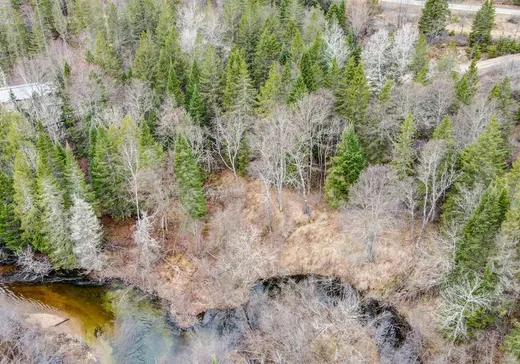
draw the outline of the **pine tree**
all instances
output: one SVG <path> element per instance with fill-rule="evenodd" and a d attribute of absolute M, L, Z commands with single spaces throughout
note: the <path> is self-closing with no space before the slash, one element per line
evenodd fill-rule
<path fill-rule="evenodd" d="M 505 217 L 509 203 L 509 197 L 504 179 L 500 179 L 490 185 L 482 197 L 472 216 L 467 222 L 462 231 L 460 239 L 457 243 L 455 254 L 455 267 L 454 276 L 460 276 L 467 270 L 474 272 L 483 273 L 487 263 L 494 248 L 494 237 L 498 232 Z"/>
<path fill-rule="evenodd" d="M 348 197 L 350 186 L 356 182 L 366 165 L 365 157 L 363 149 L 356 136 L 353 128 L 349 127 L 343 134 L 342 139 L 338 146 L 338 151 L 336 156 L 332 158 L 331 166 L 328 170 L 324 188 L 325 192 L 325 196 L 328 202 L 333 208 L 337 208 L 340 204 L 348 201 Z"/>
<path fill-rule="evenodd" d="M 244 59 L 248 67 L 253 65 L 256 48 L 262 32 L 262 18 L 259 13 L 260 11 L 258 1 L 250 1 L 241 18 L 239 23 L 236 42 L 235 45 L 244 50 Z"/>
<path fill-rule="evenodd" d="M 87 270 L 100 269 L 100 249 L 103 237 L 101 226 L 92 206 L 80 197 L 74 195 L 72 199 L 72 205 L 70 211 L 70 237 L 73 247 L 73 251 L 77 262 L 77 266 Z"/>
<path fill-rule="evenodd" d="M 413 61 L 411 66 L 411 70 L 414 75 L 414 80 L 419 83 L 424 84 L 426 83 L 429 69 L 429 64 L 428 47 L 426 37 L 423 32 L 421 33 L 416 43 L 413 57 Z"/>
<path fill-rule="evenodd" d="M 454 148 L 455 144 L 454 131 L 453 127 L 453 123 L 447 114 L 441 121 L 441 122 L 434 130 L 432 135 L 432 139 L 437 140 L 441 140 L 445 142 L 446 147 L 450 148 Z"/>
<path fill-rule="evenodd" d="M 504 175 L 506 166 L 505 162 L 509 153 L 507 149 L 505 141 L 501 132 L 498 120 L 493 116 L 488 125 L 484 131 L 474 143 L 466 147 L 461 153 L 459 158 L 460 172 L 460 176 L 456 183 L 448 194 L 446 201 L 443 207 L 443 221 L 459 221 L 464 218 L 458 206 L 458 201 L 465 189 L 470 189 L 479 184 L 486 188 L 493 181 Z"/>
<path fill-rule="evenodd" d="M 416 126 L 412 115 L 410 114 L 403 122 L 400 128 L 400 132 L 395 143 L 393 153 L 393 158 L 391 163 L 397 175 L 402 179 L 414 174 L 414 169 L 413 167 L 415 159 L 415 154 L 413 148 L 414 139 L 417 132 Z"/>
<path fill-rule="evenodd" d="M 44 164 L 39 163 L 37 174 L 38 198 L 38 206 L 41 213 L 41 223 L 42 243 L 40 250 L 48 254 L 55 268 L 60 269 L 70 269 L 74 268 L 76 264 L 74 255 L 72 249 L 72 243 L 70 239 L 70 235 L 67 212 L 63 198 L 63 193 L 60 189 L 56 180 Z"/>
<path fill-rule="evenodd" d="M 141 35 L 134 59 L 132 71 L 132 75 L 136 78 L 144 80 L 154 85 L 157 75 L 158 54 L 150 33 L 146 32 Z"/>
<path fill-rule="evenodd" d="M 205 113 L 208 119 L 210 119 L 215 115 L 215 111 L 219 108 L 222 101 L 222 66 L 221 61 L 216 51 L 214 46 L 210 45 L 206 50 L 201 68 L 200 79 L 200 92 L 205 109 Z"/>
<path fill-rule="evenodd" d="M 472 25 L 472 29 L 469 36 L 469 46 L 472 47 L 478 46 L 479 47 L 484 47 L 488 45 L 491 41 L 491 31 L 494 26 L 495 10 L 493 0 L 486 0 L 482 6 L 476 14 Z"/>
<path fill-rule="evenodd" d="M 16 251 L 20 249 L 22 245 L 22 242 L 20 222 L 15 213 L 13 181 L 6 177 L 0 170 L 0 246 L 5 246 L 11 250 Z"/>
<path fill-rule="evenodd" d="M 504 175 L 506 166 L 506 160 L 509 154 L 506 143 L 500 129 L 500 125 L 496 117 L 492 117 L 485 130 L 480 136 L 477 141 L 464 149 L 461 153 L 461 169 L 462 175 L 460 181 L 471 185 L 475 182 L 483 182 L 486 186 L 495 179 Z"/>
<path fill-rule="evenodd" d="M 353 123 L 356 128 L 362 123 L 364 123 L 370 95 L 368 84 L 365 76 L 362 63 L 356 64 L 354 59 L 350 58 L 347 64 L 342 78 L 338 86 L 336 94 L 336 112 L 347 120 Z"/>
<path fill-rule="evenodd" d="M 324 82 L 324 86 L 330 89 L 335 94 L 337 93 L 340 83 L 341 78 L 342 80 L 342 72 L 339 66 L 338 66 L 336 57 L 335 56 L 332 60 L 331 65 L 326 75 Z"/>
<path fill-rule="evenodd" d="M 164 49 L 167 45 L 168 39 L 172 34 L 175 34 L 175 38 L 179 38 L 175 26 L 175 17 L 172 10 L 172 8 L 166 1 L 162 4 L 159 16 L 157 27 L 155 30 L 155 43 L 159 49 Z"/>
<path fill-rule="evenodd" d="M 201 73 L 198 65 L 198 61 L 194 60 L 190 69 L 188 80 L 186 88 L 186 92 L 185 101 L 188 109 L 191 101 L 191 98 L 195 90 L 198 86 L 200 82 Z"/>
<path fill-rule="evenodd" d="M 300 73 L 302 77 L 308 92 L 314 92 L 318 87 L 318 82 L 317 77 L 315 73 L 315 64 L 312 59 L 312 54 L 309 52 L 305 52 L 301 58 L 300 67 Z"/>
<path fill-rule="evenodd" d="M 243 56 L 238 48 L 233 48 L 229 56 L 228 63 L 225 72 L 225 85 L 223 99 L 223 110 L 230 112 L 235 112 L 239 111 L 245 114 L 251 114 L 255 93 L 251 83 L 246 63 Z"/>
<path fill-rule="evenodd" d="M 269 75 L 267 80 L 264 85 L 260 87 L 260 92 L 258 95 L 256 106 L 257 106 L 256 113 L 261 117 L 265 117 L 269 116 L 274 109 L 277 103 L 283 103 L 284 101 L 282 93 L 281 76 L 278 63 L 273 63 L 269 71 Z"/>
<path fill-rule="evenodd" d="M 302 75 L 300 74 L 296 80 L 289 94 L 289 103 L 293 104 L 302 99 L 308 92 L 305 82 Z"/>
<path fill-rule="evenodd" d="M 90 162 L 92 185 L 97 198 L 104 213 L 114 217 L 124 217 L 131 216 L 133 209 L 132 205 L 126 200 L 127 186 L 125 185 L 124 176 L 120 162 L 116 140 L 118 137 L 118 132 L 112 125 L 108 132 L 102 127 L 98 127 L 96 137 L 96 143 L 93 145 L 92 158 Z"/>
<path fill-rule="evenodd" d="M 34 172 L 30 165 L 26 155 L 22 151 L 18 151 L 14 162 L 13 185 L 14 193 L 13 197 L 14 203 L 14 210 L 16 217 L 20 220 L 20 224 L 22 232 L 22 238 L 23 244 L 31 244 L 37 250 L 42 250 L 42 239 L 40 219 L 40 214 L 37 195 L 37 189 Z"/>
<path fill-rule="evenodd" d="M 457 81 L 455 86 L 456 94 L 457 101 L 463 104 L 468 105 L 470 104 L 474 96 L 477 92 L 478 88 L 478 72 L 475 59 L 473 60 L 469 68 L 461 78 Z"/>
<path fill-rule="evenodd" d="M 512 109 L 514 102 L 512 94 L 511 81 L 509 77 L 505 77 L 501 82 L 494 85 L 490 92 L 489 96 L 489 100 L 496 102 L 499 109 L 506 118 L 508 119 L 512 118 L 513 111 Z"/>
<path fill-rule="evenodd" d="M 263 31 L 256 49 L 253 65 L 255 83 L 257 88 L 264 84 L 268 76 L 269 71 L 273 62 L 279 58 L 280 50 L 280 45 L 276 36 L 266 24 Z"/>
<path fill-rule="evenodd" d="M 203 176 L 198 166 L 192 150 L 184 136 L 179 134 L 175 143 L 174 156 L 174 164 L 176 177 L 179 189 L 180 200 L 190 216 L 194 218 L 198 218 L 206 215 L 207 211 L 203 187 Z"/>
<path fill-rule="evenodd" d="M 65 161 L 65 173 L 64 173 L 67 197 L 66 198 L 66 202 L 71 203 L 74 195 L 90 203 L 94 202 L 94 197 L 87 184 L 85 178 L 85 176 L 72 152 L 71 148 L 68 145 L 65 151 L 66 156 Z"/>
<path fill-rule="evenodd" d="M 450 15 L 449 5 L 447 0 L 426 0 L 425 7 L 423 8 L 421 17 L 419 21 L 419 31 L 428 37 L 435 37 L 441 35 L 445 30 L 445 28 L 448 23 Z"/>
<path fill-rule="evenodd" d="M 188 113 L 196 123 L 203 126 L 206 122 L 205 109 L 197 86 L 195 85 L 190 98 L 190 102 L 188 108 Z"/>
<path fill-rule="evenodd" d="M 87 53 L 87 60 L 91 61 L 101 67 L 106 74 L 112 77 L 117 80 L 123 80 L 125 76 L 123 69 L 122 71 L 121 61 L 114 51 L 112 45 L 109 44 L 105 38 L 101 30 L 97 35 L 95 43 L 95 48 L 94 55 L 90 56 Z"/>

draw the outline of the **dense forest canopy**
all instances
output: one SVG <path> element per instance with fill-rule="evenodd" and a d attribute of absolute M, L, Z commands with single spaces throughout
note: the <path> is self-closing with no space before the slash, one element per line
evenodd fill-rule
<path fill-rule="evenodd" d="M 292 272 L 282 262 L 286 248 L 320 262 L 331 240 L 336 244 L 323 267 L 305 266 L 303 257 L 297 272 L 336 275 L 354 285 L 369 276 L 357 289 L 385 300 L 410 319 L 420 304 L 431 308 L 430 316 L 415 321 L 416 347 L 404 362 L 472 362 L 520 360 L 520 327 L 517 321 L 520 287 L 520 170 L 518 134 L 520 66 L 507 63 L 494 72 L 479 72 L 479 61 L 520 52 L 519 39 L 494 36 L 495 6 L 492 0 L 485 0 L 466 33 L 449 29 L 454 17 L 446 0 L 427 0 L 419 17 L 412 16 L 401 3 L 398 17 L 392 20 L 380 2 L 368 0 L 0 0 L 0 84 L 11 97 L 0 108 L 0 259 L 15 259 L 20 270 L 41 277 L 60 271 L 79 271 L 97 278 L 118 277 L 164 299 L 172 299 L 172 312 L 238 306 L 255 280 Z M 367 352 L 319 351 L 311 334 L 284 344 L 273 320 L 257 347 L 265 362 L 370 362 Z M 27 329 L 10 313 L 4 313 L 13 328 L 0 333 L 0 360 L 39 361 L 9 348 Z M 211 355 L 215 362 L 240 362 L 230 352 L 252 361 L 256 358 L 251 341 Z M 199 298 L 173 290 L 175 276 L 185 287 L 197 280 L 203 292 Z M 8 87 L 32 83 L 37 90 L 29 97 L 18 100 Z M 326 326 L 352 338 L 357 335 L 342 330 L 339 316 Z M 203 298 L 210 286 L 227 298 Z M 397 361 L 380 351 L 378 360 L 389 363 Z M 301 328 L 312 318 L 301 312 Z M 327 343 L 338 343 L 331 332 L 326 333 Z M 45 333 L 37 333 L 38 340 L 48 340 Z M 389 278 L 377 272 L 393 270 Z M 401 250 L 409 254 L 399 262 Z"/>

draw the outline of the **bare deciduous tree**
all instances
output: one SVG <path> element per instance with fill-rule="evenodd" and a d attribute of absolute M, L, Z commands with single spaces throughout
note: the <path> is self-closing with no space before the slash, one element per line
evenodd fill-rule
<path fill-rule="evenodd" d="M 252 121 L 250 117 L 239 112 L 235 112 L 222 115 L 218 115 L 214 120 L 215 128 L 215 147 L 217 152 L 225 166 L 233 172 L 236 181 L 238 181 L 237 176 L 237 165 L 240 152 L 244 145 L 244 139 L 246 133 L 252 125 Z"/>
<path fill-rule="evenodd" d="M 325 46 L 325 54 L 330 65 L 335 57 L 338 66 L 342 67 L 351 55 L 351 50 L 346 40 L 343 29 L 341 27 L 338 23 L 334 21 L 331 25 L 327 27 L 324 38 Z"/>
<path fill-rule="evenodd" d="M 441 329 L 454 341 L 460 339 L 467 338 L 468 332 L 467 321 L 468 317 L 471 313 L 481 309 L 491 310 L 493 300 L 493 296 L 482 292 L 482 285 L 483 283 L 479 277 L 470 278 L 466 276 L 461 282 L 453 285 L 445 289 L 442 293 L 442 306 L 439 312 L 438 318 Z"/>
<path fill-rule="evenodd" d="M 369 261 L 373 261 L 374 250 L 379 241 L 381 230 L 388 226 L 392 223 L 400 201 L 399 196 L 399 183 L 397 177 L 391 168 L 387 166 L 375 165 L 367 168 L 361 175 L 357 183 L 351 187 L 349 205 L 346 211 L 346 215 L 347 219 L 352 218 L 360 222 L 361 226 L 360 234 L 366 248 L 366 256 Z"/>
<path fill-rule="evenodd" d="M 50 273 L 53 269 L 52 265 L 47 257 L 36 257 L 31 247 L 27 245 L 18 255 L 17 259 L 17 263 L 21 268 L 22 272 L 30 274 L 35 274 L 38 276 L 43 277 Z"/>
<path fill-rule="evenodd" d="M 160 246 L 159 242 L 152 236 L 153 226 L 154 224 L 153 217 L 149 216 L 147 212 L 143 211 L 138 218 L 136 223 L 134 235 L 134 242 L 136 246 L 136 259 L 139 266 L 143 269 L 143 273 L 149 272 L 153 264 L 158 260 Z"/>
<path fill-rule="evenodd" d="M 455 180 L 457 176 L 457 172 L 455 166 L 455 158 L 451 158 L 446 154 L 449 152 L 442 140 L 430 140 L 423 148 L 421 152 L 419 165 L 417 171 L 417 178 L 422 187 L 422 191 L 421 201 L 419 205 L 422 206 L 420 231 L 416 241 L 417 245 L 421 245 L 427 224 L 435 218 L 437 204 Z"/>
<path fill-rule="evenodd" d="M 256 170 L 262 180 L 266 183 L 275 187 L 277 193 L 278 207 L 281 212 L 283 209 L 283 187 L 287 179 L 287 163 L 288 153 L 292 144 L 291 139 L 291 128 L 290 111 L 284 107 L 279 107 L 269 118 L 258 124 L 255 133 L 252 138 L 252 145 L 258 156 L 260 161 L 257 165 Z"/>
<path fill-rule="evenodd" d="M 348 20 L 355 37 L 360 38 L 364 36 L 368 30 L 372 14 L 371 8 L 366 0 L 349 0 L 347 6 L 347 14 Z"/>

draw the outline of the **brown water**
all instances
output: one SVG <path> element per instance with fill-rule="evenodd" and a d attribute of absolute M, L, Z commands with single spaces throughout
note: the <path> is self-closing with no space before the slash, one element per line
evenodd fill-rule
<path fill-rule="evenodd" d="M 72 319 L 79 324 L 81 336 L 88 341 L 92 341 L 101 332 L 108 333 L 112 333 L 114 316 L 110 308 L 110 303 L 105 298 L 108 290 L 105 286 L 80 286 L 62 283 L 43 284 L 41 283 L 17 283 L 8 285 L 4 287 L 10 294 L 20 300 L 33 306 L 35 311 L 40 310 L 44 311 L 51 310 L 55 310 L 59 311 L 61 316 Z"/>

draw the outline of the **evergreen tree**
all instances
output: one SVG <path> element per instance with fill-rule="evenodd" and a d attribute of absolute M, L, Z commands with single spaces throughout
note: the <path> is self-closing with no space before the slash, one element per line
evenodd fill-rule
<path fill-rule="evenodd" d="M 413 57 L 413 61 L 411 66 L 411 70 L 414 75 L 414 80 L 419 83 L 424 84 L 426 83 L 428 74 L 429 67 L 429 63 L 428 48 L 426 37 L 423 32 L 421 33 L 416 43 Z"/>
<path fill-rule="evenodd" d="M 269 116 L 274 109 L 277 103 L 283 103 L 284 99 L 282 93 L 281 76 L 278 63 L 273 63 L 269 71 L 269 75 L 267 80 L 265 84 L 261 86 L 256 105 L 257 107 L 257 114 L 261 117 L 265 117 Z"/>
<path fill-rule="evenodd" d="M 105 38 L 101 30 L 97 35 L 95 43 L 95 48 L 94 55 L 90 55 L 87 52 L 87 60 L 91 61 L 101 67 L 106 74 L 112 77 L 117 80 L 123 80 L 125 76 L 124 72 L 121 66 L 122 62 L 121 61 L 114 51 L 112 45 L 109 44 Z"/>
<path fill-rule="evenodd" d="M 222 78 L 221 80 L 222 66 L 221 61 L 214 47 L 211 44 L 206 50 L 201 68 L 200 79 L 200 92 L 205 109 L 205 113 L 208 119 L 210 119 L 215 115 L 215 111 L 219 108 L 222 101 Z"/>
<path fill-rule="evenodd" d="M 94 202 L 94 197 L 89 188 L 85 180 L 85 176 L 73 154 L 72 150 L 67 146 L 65 153 L 66 154 L 65 161 L 65 171 L 64 175 L 65 179 L 66 191 L 67 195 L 65 199 L 67 203 L 71 203 L 74 195 L 90 203 Z"/>
<path fill-rule="evenodd" d="M 500 125 L 496 117 L 492 117 L 484 132 L 480 136 L 477 141 L 464 149 L 461 153 L 461 174 L 460 181 L 471 185 L 476 182 L 483 182 L 486 186 L 492 181 L 499 177 L 503 176 L 506 168 L 506 160 L 509 154 L 506 143 L 500 129 Z"/>
<path fill-rule="evenodd" d="M 509 77 L 505 77 L 500 83 L 495 84 L 491 90 L 490 89 L 489 99 L 496 102 L 498 107 L 501 112 L 507 119 L 511 119 L 513 112 L 512 108 L 514 101 L 512 94 L 511 81 Z"/>
<path fill-rule="evenodd" d="M 191 101 L 191 98 L 195 90 L 198 86 L 200 82 L 201 73 L 198 65 L 198 61 L 194 60 L 190 69 L 187 86 L 186 87 L 186 92 L 185 101 L 188 109 Z"/>
<path fill-rule="evenodd" d="M 172 8 L 166 1 L 162 4 L 156 29 L 155 30 L 155 43 L 159 49 L 163 49 L 167 47 L 167 42 L 169 42 L 169 38 L 174 33 L 174 37 L 178 39 L 177 31 L 175 25 L 175 19 Z"/>
<path fill-rule="evenodd" d="M 293 104 L 302 99 L 308 92 L 305 82 L 301 74 L 300 74 L 296 80 L 289 94 L 289 103 Z"/>
<path fill-rule="evenodd" d="M 262 16 L 260 16 L 260 9 L 257 1 L 249 1 L 247 6 L 240 20 L 237 33 L 236 46 L 237 46 L 244 51 L 244 60 L 248 66 L 253 66 L 256 48 L 262 32 Z"/>
<path fill-rule="evenodd" d="M 505 162 L 509 153 L 508 152 L 505 141 L 500 130 L 500 126 L 496 118 L 492 117 L 488 125 L 484 131 L 475 142 L 464 149 L 459 156 L 460 176 L 448 195 L 445 203 L 443 207 L 443 222 L 462 220 L 464 217 L 458 206 L 458 201 L 465 189 L 472 188 L 479 183 L 486 188 L 491 182 L 504 175 L 506 166 Z"/>
<path fill-rule="evenodd" d="M 414 169 L 413 167 L 415 159 L 415 154 L 413 148 L 414 139 L 417 132 L 416 126 L 412 115 L 410 114 L 403 122 L 400 128 L 400 132 L 395 143 L 393 153 L 393 158 L 391 163 L 397 175 L 402 179 L 414 174 Z"/>
<path fill-rule="evenodd" d="M 158 55 L 150 33 L 146 32 L 141 35 L 134 59 L 132 71 L 132 75 L 137 78 L 147 81 L 154 85 L 156 79 L 157 73 Z"/>
<path fill-rule="evenodd" d="M 0 171 L 0 246 L 5 246 L 10 249 L 16 251 L 20 249 L 22 244 L 21 231 L 20 222 L 15 213 L 13 181 L 8 178 Z"/>
<path fill-rule="evenodd" d="M 56 180 L 45 164 L 39 163 L 37 174 L 38 198 L 38 205 L 41 212 L 41 222 L 42 244 L 40 247 L 41 251 L 48 254 L 55 268 L 60 269 L 71 269 L 75 267 L 75 258 L 72 249 L 72 243 L 70 239 L 70 234 L 68 222 L 68 216 L 63 198 L 63 193 L 60 189 Z"/>
<path fill-rule="evenodd" d="M 476 14 L 472 25 L 472 29 L 469 36 L 469 46 L 472 47 L 476 46 L 480 47 L 484 47 L 488 45 L 491 41 L 491 31 L 494 26 L 495 10 L 493 0 L 486 0 L 482 6 Z"/>
<path fill-rule="evenodd" d="M 432 135 L 432 139 L 436 140 L 440 140 L 444 141 L 447 148 L 454 148 L 455 142 L 453 124 L 449 116 L 445 116 L 441 121 L 441 122 L 434 130 Z"/>
<path fill-rule="evenodd" d="M 190 101 L 188 108 L 188 113 L 197 124 L 201 125 L 205 124 L 206 120 L 205 113 L 205 109 L 197 86 L 195 86 L 191 96 Z"/>
<path fill-rule="evenodd" d="M 478 89 L 478 72 L 475 59 L 473 60 L 469 68 L 465 73 L 456 83 L 455 87 L 456 91 L 456 95 L 457 101 L 468 106 L 472 100 Z"/>
<path fill-rule="evenodd" d="M 240 111 L 244 114 L 250 114 L 253 105 L 255 93 L 251 83 L 246 63 L 243 56 L 238 48 L 234 48 L 230 54 L 225 72 L 225 85 L 223 97 L 223 108 L 225 111 L 232 112 Z"/>
<path fill-rule="evenodd" d="M 117 141 L 118 132 L 112 125 L 108 132 L 102 127 L 98 127 L 94 145 L 91 146 L 93 156 L 90 164 L 92 185 L 97 198 L 104 213 L 116 217 L 126 217 L 132 215 L 132 205 L 126 200 L 127 187 L 124 180 L 124 176 L 118 155 Z"/>
<path fill-rule="evenodd" d="M 302 77 L 308 92 L 314 92 L 318 87 L 318 82 L 317 77 L 315 73 L 315 64 L 312 59 L 312 54 L 309 52 L 305 52 L 301 58 L 300 67 L 300 73 Z"/>
<path fill-rule="evenodd" d="M 37 189 L 34 172 L 29 163 L 26 156 L 23 152 L 18 151 L 14 163 L 13 185 L 14 193 L 13 197 L 14 203 L 14 209 L 17 219 L 19 219 L 22 232 L 22 238 L 23 244 L 31 244 L 37 250 L 42 250 L 43 246 L 41 228 Z"/>
<path fill-rule="evenodd" d="M 342 78 L 338 86 L 336 94 L 336 112 L 347 120 L 353 123 L 356 128 L 362 123 L 364 123 L 370 95 L 369 87 L 364 72 L 362 63 L 356 64 L 354 59 L 350 58 L 347 64 Z"/>
<path fill-rule="evenodd" d="M 100 269 L 100 249 L 102 241 L 102 231 L 101 226 L 92 206 L 84 200 L 75 194 L 72 199 L 72 205 L 70 211 L 70 238 L 73 245 L 73 250 L 77 263 L 78 267 L 88 270 L 96 269 Z"/>
<path fill-rule="evenodd" d="M 340 84 L 340 80 L 342 79 L 342 72 L 340 67 L 338 66 L 336 57 L 335 56 L 332 60 L 330 68 L 329 68 L 324 81 L 324 86 L 328 88 L 336 95 Z"/>
<path fill-rule="evenodd" d="M 174 156 L 174 164 L 176 177 L 179 189 L 180 200 L 190 216 L 194 218 L 198 218 L 206 215 L 207 211 L 203 187 L 203 177 L 195 158 L 193 152 L 186 139 L 182 134 L 179 134 L 175 143 Z"/>
<path fill-rule="evenodd" d="M 363 149 L 356 136 L 353 128 L 349 127 L 343 134 L 342 139 L 338 146 L 338 151 L 336 156 L 332 158 L 331 165 L 327 172 L 327 176 L 325 182 L 325 196 L 328 202 L 333 208 L 337 208 L 340 204 L 348 201 L 348 197 L 350 186 L 356 182 L 366 165 L 366 163 Z"/>
<path fill-rule="evenodd" d="M 263 31 L 256 49 L 253 65 L 254 79 L 257 88 L 264 84 L 268 76 L 269 71 L 273 62 L 279 58 L 280 50 L 280 45 L 276 36 L 266 24 Z"/>
<path fill-rule="evenodd" d="M 490 185 L 482 197 L 473 214 L 464 227 L 456 247 L 454 277 L 460 276 L 466 271 L 483 273 L 494 247 L 494 237 L 498 232 L 505 217 L 509 202 L 508 192 L 504 181 L 501 179 Z"/>
<path fill-rule="evenodd" d="M 441 35 L 445 30 L 445 28 L 449 21 L 450 13 L 448 2 L 447 0 L 426 0 L 419 23 L 419 31 L 425 35 L 429 37 L 435 37 Z"/>

